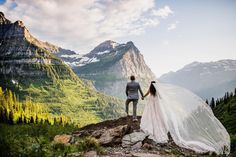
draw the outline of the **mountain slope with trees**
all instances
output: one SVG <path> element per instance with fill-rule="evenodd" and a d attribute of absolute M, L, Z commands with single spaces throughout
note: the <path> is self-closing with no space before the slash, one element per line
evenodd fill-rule
<path fill-rule="evenodd" d="M 119 117 L 123 112 L 123 102 L 120 100 L 100 93 L 92 89 L 83 82 L 64 62 L 55 55 L 57 47 L 45 42 L 43 42 L 33 37 L 24 25 L 23 21 L 17 21 L 13 23 L 5 18 L 4 14 L 1 11 L 0 16 L 0 71 L 0 84 L 4 92 L 7 88 L 12 91 L 20 101 L 24 101 L 28 97 L 30 97 L 33 103 L 37 103 L 39 105 L 46 105 L 48 109 L 48 112 L 57 115 L 62 114 L 71 118 L 81 126 L 91 123 L 94 123 L 106 119 Z"/>
<path fill-rule="evenodd" d="M 231 153 L 232 151 L 235 156 L 236 154 L 236 87 L 234 93 L 232 92 L 226 92 L 224 96 L 225 97 L 219 98 L 221 99 L 216 99 L 216 102 L 214 102 L 214 97 L 212 100 L 210 104 L 216 117 L 218 118 L 225 127 L 229 133 L 231 138 Z"/>

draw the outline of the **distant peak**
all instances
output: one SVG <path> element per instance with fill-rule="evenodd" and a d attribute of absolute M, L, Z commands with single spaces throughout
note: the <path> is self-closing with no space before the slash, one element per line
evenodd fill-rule
<path fill-rule="evenodd" d="M 194 67 L 199 65 L 203 63 L 196 61 L 193 62 L 184 66 L 185 67 Z"/>
<path fill-rule="evenodd" d="M 98 45 L 99 46 L 105 46 L 114 48 L 115 46 L 120 45 L 116 42 L 111 40 L 107 40 Z"/>
<path fill-rule="evenodd" d="M 0 24 L 10 24 L 12 22 L 10 20 L 6 19 L 4 13 L 2 12 L 0 12 Z"/>
<path fill-rule="evenodd" d="M 24 25 L 23 21 L 18 20 L 13 24 L 20 26 L 20 27 L 24 27 Z"/>
<path fill-rule="evenodd" d="M 117 43 L 115 41 L 111 40 L 107 40 L 103 42 L 101 43 Z"/>
<path fill-rule="evenodd" d="M 133 45 L 135 44 L 131 41 L 128 41 L 127 44 L 129 45 Z"/>
<path fill-rule="evenodd" d="M 94 54 L 95 54 L 105 51 L 110 51 L 119 45 L 120 44 L 116 42 L 111 40 L 107 40 L 101 43 L 97 46 L 89 53 Z"/>
<path fill-rule="evenodd" d="M 191 63 L 189 64 L 200 64 L 202 62 L 195 61 Z"/>
<path fill-rule="evenodd" d="M 1 18 L 3 16 L 4 18 L 4 14 L 5 13 L 1 12 L 0 13 Z"/>

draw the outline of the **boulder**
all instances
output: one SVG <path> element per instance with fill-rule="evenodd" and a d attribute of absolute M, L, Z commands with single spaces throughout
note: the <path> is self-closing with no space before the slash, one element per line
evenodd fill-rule
<path fill-rule="evenodd" d="M 122 140 L 122 147 L 131 147 L 136 144 L 136 143 L 141 142 L 145 139 L 147 135 L 145 133 L 141 132 L 135 132 L 124 136 Z"/>
<path fill-rule="evenodd" d="M 98 157 L 97 152 L 95 151 L 90 151 L 88 152 L 87 152 L 83 155 L 86 157 Z"/>
<path fill-rule="evenodd" d="M 141 141 L 139 142 L 138 142 L 132 146 L 133 151 L 134 150 L 137 150 L 141 148 L 142 146 L 142 141 Z"/>
<path fill-rule="evenodd" d="M 102 134 L 103 136 L 104 132 L 106 132 L 107 129 L 102 129 L 100 130 L 96 130 L 91 133 L 91 136 L 97 138 L 101 137 Z"/>
<path fill-rule="evenodd" d="M 164 154 L 164 156 L 156 154 L 146 153 L 136 153 L 132 154 L 133 156 L 134 157 L 171 157 L 169 156 L 165 156 Z"/>
<path fill-rule="evenodd" d="M 142 147 L 145 149 L 150 150 L 151 150 L 155 147 L 153 145 L 146 143 L 144 143 Z"/>
<path fill-rule="evenodd" d="M 80 157 L 84 154 L 81 152 L 76 152 L 68 154 L 69 157 Z"/>
<path fill-rule="evenodd" d="M 69 144 L 70 144 L 71 138 L 72 140 L 72 135 L 63 134 L 61 135 L 56 135 L 54 138 L 54 142 L 58 143 Z"/>
<path fill-rule="evenodd" d="M 128 125 L 122 125 L 120 126 L 106 130 L 104 130 L 104 131 L 98 140 L 98 142 L 102 145 L 110 145 L 117 144 L 121 143 L 122 137 L 124 136 L 128 129 Z M 101 133 L 95 132 L 97 133 L 92 133 L 92 135 L 96 135 L 96 136 Z"/>

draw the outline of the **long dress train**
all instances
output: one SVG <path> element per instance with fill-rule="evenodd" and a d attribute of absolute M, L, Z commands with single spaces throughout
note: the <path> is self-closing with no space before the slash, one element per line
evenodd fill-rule
<path fill-rule="evenodd" d="M 167 133 L 169 132 L 175 143 L 181 147 L 194 150 L 195 151 L 201 153 L 210 151 L 219 154 L 230 154 L 230 138 L 228 133 L 224 127 L 220 122 L 214 115 L 210 107 L 200 98 L 196 95 L 189 91 L 183 88 L 173 85 L 161 83 L 153 83 L 157 91 L 157 96 L 150 95 L 149 97 L 142 116 L 140 127 L 145 133 L 149 134 L 151 138 L 155 141 L 159 143 L 167 142 L 168 138 Z"/>

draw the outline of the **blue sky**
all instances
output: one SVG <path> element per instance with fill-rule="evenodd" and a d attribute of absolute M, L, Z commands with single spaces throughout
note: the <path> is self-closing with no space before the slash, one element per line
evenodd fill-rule
<path fill-rule="evenodd" d="M 236 59 L 236 1 L 231 0 L 200 0 L 196 1 L 192 0 L 183 0 L 179 1 L 171 0 L 167 0 L 163 1 L 155 1 L 161 7 L 168 4 L 175 14 L 166 20 L 163 20 L 158 27 L 147 30 L 146 33 L 139 36 L 130 37 L 130 40 L 134 41 L 140 50 L 145 53 L 145 59 L 154 72 L 159 76 L 162 74 L 171 70 L 174 71 L 193 61 L 198 61 L 205 62 L 214 61 L 222 59 Z M 178 21 L 175 29 L 168 31 L 167 29 L 170 24 L 175 22 Z M 124 37 L 122 41 L 126 40 Z"/>
<path fill-rule="evenodd" d="M 6 3 L 5 2 L 5 0 L 0 0 L 0 4 Z"/>
<path fill-rule="evenodd" d="M 83 53 L 89 52 L 93 47 L 102 42 L 109 39 L 122 43 L 133 41 L 144 56 L 147 63 L 155 74 L 159 76 L 164 73 L 177 70 L 181 68 L 185 65 L 194 61 L 208 62 L 223 59 L 236 59 L 236 0 L 152 0 L 121 0 L 117 1 L 93 0 L 70 0 L 66 1 L 60 0 L 45 0 L 41 1 L 33 0 L 20 0 L 14 1 L 10 0 L 4 1 L 0 0 L 0 10 L 4 12 L 7 18 L 13 21 L 20 19 L 23 20 L 26 26 L 34 36 L 44 41 L 48 41 L 55 44 Z"/>

